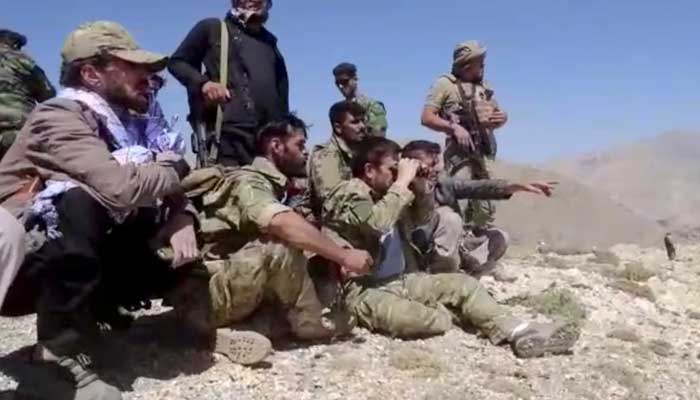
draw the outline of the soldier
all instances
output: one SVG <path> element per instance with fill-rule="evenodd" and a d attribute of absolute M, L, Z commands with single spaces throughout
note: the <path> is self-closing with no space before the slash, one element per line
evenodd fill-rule
<path fill-rule="evenodd" d="M 26 37 L 18 33 L 4 29 L 0 29 L 0 160 L 14 141 L 16 135 L 23 125 L 27 116 L 36 104 L 55 96 L 55 90 L 41 68 L 27 55 L 20 50 L 28 43 Z"/>
<path fill-rule="evenodd" d="M 355 65 L 350 63 L 341 63 L 334 68 L 333 71 L 336 86 L 347 101 L 351 101 L 356 102 L 364 108 L 367 128 L 369 136 L 375 136 L 384 137 L 388 128 L 386 109 L 382 102 L 372 99 L 360 93 L 358 87 L 358 82 L 357 69 Z"/>
<path fill-rule="evenodd" d="M 490 175 L 487 166 L 487 159 L 493 160 L 496 155 L 496 142 L 492 131 L 503 126 L 507 121 L 507 114 L 500 109 L 493 96 L 494 92 L 483 80 L 486 48 L 473 40 L 458 45 L 454 51 L 452 73 L 440 77 L 431 88 L 420 120 L 424 126 L 447 135 L 446 147 L 444 155 L 445 167 L 450 176 L 464 174 L 474 180 L 489 179 Z M 488 227 L 493 221 L 494 208 L 490 202 L 470 201 L 467 209 L 464 214 L 465 221 L 478 228 Z"/>
<path fill-rule="evenodd" d="M 435 184 L 435 197 L 434 214 L 429 223 L 412 232 L 412 240 L 415 249 L 419 251 L 425 270 L 429 266 L 431 272 L 455 272 L 462 269 L 476 277 L 493 273 L 497 280 L 506 279 L 503 271 L 494 271 L 497 262 L 506 252 L 508 245 L 508 235 L 499 229 L 489 228 L 483 237 L 473 237 L 469 232 L 465 232 L 459 212 L 459 201 L 467 199 L 508 200 L 517 192 L 528 192 L 549 197 L 552 193 L 555 182 L 546 183 L 542 182 L 515 183 L 504 180 L 473 180 L 464 178 L 447 176 L 442 170 L 439 160 L 441 149 L 437 143 L 421 140 L 408 143 L 402 150 L 402 157 L 419 160 Z"/>
<path fill-rule="evenodd" d="M 307 271 L 305 251 L 320 256 L 339 266 L 344 274 L 352 276 L 365 274 L 373 260 L 366 251 L 341 248 L 282 202 L 286 199 L 289 179 L 305 174 L 307 155 L 305 148 L 307 126 L 299 119 L 291 115 L 278 122 L 270 123 L 259 132 L 257 143 L 258 155 L 250 166 L 226 171 L 220 178 L 215 176 L 202 198 L 202 239 L 206 244 L 204 250 L 208 254 L 205 265 L 210 276 L 201 288 L 210 295 L 196 294 L 191 305 L 181 299 L 173 302 L 189 322 L 204 330 L 220 328 L 217 334 L 217 350 L 229 355 L 235 361 L 246 364 L 257 362 L 267 354 L 263 351 L 230 348 L 226 339 L 221 337 L 221 331 L 250 317 L 264 303 L 273 302 L 280 305 L 295 337 L 306 340 L 326 338 L 337 333 L 332 323 L 326 319 Z"/>
<path fill-rule="evenodd" d="M 397 337 L 417 337 L 442 334 L 453 327 L 453 321 L 474 326 L 486 335 L 495 344 L 509 342 L 517 356 L 526 358 L 569 351 L 579 336 L 576 331 L 562 325 L 528 323 L 512 316 L 500 306 L 476 280 L 462 273 L 428 275 L 418 272 L 410 250 L 408 232 L 427 221 L 430 215 L 430 204 L 434 195 L 429 177 L 418 177 L 421 164 L 418 160 L 398 159 L 399 146 L 385 138 L 367 138 L 353 162 L 353 179 L 338 186 L 324 204 L 324 229 L 347 247 L 368 249 L 376 261 L 371 275 L 350 281 L 346 288 L 345 297 L 349 310 L 363 327 Z"/>
<path fill-rule="evenodd" d="M 306 194 L 309 198 L 308 205 L 316 218 L 320 218 L 322 203 L 333 188 L 343 181 L 351 178 L 352 174 L 350 164 L 354 156 L 354 147 L 366 137 L 365 113 L 364 108 L 357 103 L 345 100 L 334 104 L 330 109 L 329 117 L 332 128 L 332 135 L 329 141 L 315 147 L 310 157 L 308 174 L 309 182 L 309 188 Z"/>

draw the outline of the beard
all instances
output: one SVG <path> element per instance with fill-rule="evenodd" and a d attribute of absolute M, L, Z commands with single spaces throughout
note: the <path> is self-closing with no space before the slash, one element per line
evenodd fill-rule
<path fill-rule="evenodd" d="M 104 93 L 105 99 L 108 103 L 134 111 L 142 114 L 147 112 L 149 108 L 149 96 L 144 94 L 132 93 L 130 91 L 125 85 L 114 82 L 106 84 L 106 89 Z"/>

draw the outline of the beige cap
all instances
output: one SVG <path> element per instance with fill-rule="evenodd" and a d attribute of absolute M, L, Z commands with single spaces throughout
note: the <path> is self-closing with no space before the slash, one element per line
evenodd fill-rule
<path fill-rule="evenodd" d="M 66 40 L 61 54 L 63 63 L 69 63 L 103 54 L 108 54 L 125 61 L 137 64 L 143 64 L 151 66 L 154 71 L 159 71 L 165 68 L 167 61 L 166 56 L 141 49 L 124 27 L 117 23 L 109 21 L 96 21 L 83 24 L 70 34 Z"/>
<path fill-rule="evenodd" d="M 467 64 L 471 61 L 485 55 L 487 50 L 486 47 L 477 41 L 469 41 L 458 44 L 456 47 L 453 54 L 453 65 L 458 66 L 463 66 Z"/>

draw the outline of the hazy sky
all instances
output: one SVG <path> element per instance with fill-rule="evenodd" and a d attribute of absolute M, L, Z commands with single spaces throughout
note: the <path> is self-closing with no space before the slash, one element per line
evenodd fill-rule
<path fill-rule="evenodd" d="M 290 71 L 292 108 L 313 125 L 311 142 L 323 141 L 329 136 L 328 107 L 340 97 L 333 85 L 331 68 L 340 61 L 354 61 L 359 67 L 361 89 L 370 96 L 384 101 L 389 113 L 390 135 L 399 139 L 428 138 L 442 141 L 442 137 L 419 126 L 419 117 L 427 90 L 434 79 L 450 70 L 452 49 L 456 43 L 470 39 L 481 40 L 488 45 L 487 75 L 501 104 L 510 114 L 510 123 L 499 131 L 501 158 L 522 161 L 539 161 L 567 154 L 580 153 L 674 129 L 700 129 L 700 27 L 700 3 L 696 0 L 653 1 L 649 0 L 530 1 L 406 0 L 276 0 L 269 27 L 277 36 Z M 3 3 L 0 24 L 24 33 L 31 39 L 26 49 L 43 66 L 52 80 L 57 83 L 61 46 L 66 35 L 84 21 L 109 18 L 125 25 L 143 47 L 170 54 L 189 30 L 201 17 L 223 17 L 230 3 L 226 0 L 120 0 L 39 0 L 7 1 Z M 161 99 L 168 114 L 187 115 L 185 90 L 171 77 Z M 182 121 L 179 128 L 190 130 Z"/>

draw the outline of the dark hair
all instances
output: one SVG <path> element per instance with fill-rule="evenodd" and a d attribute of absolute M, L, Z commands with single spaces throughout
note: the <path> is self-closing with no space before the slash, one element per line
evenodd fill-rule
<path fill-rule="evenodd" d="M 365 164 L 370 163 L 375 166 L 380 165 L 383 159 L 388 156 L 397 157 L 401 151 L 401 147 L 393 141 L 382 137 L 369 137 L 357 144 L 357 150 L 352 160 L 351 164 L 353 176 L 360 177 L 364 175 Z"/>
<path fill-rule="evenodd" d="M 86 65 L 92 65 L 99 69 L 104 68 L 109 63 L 109 59 L 107 56 L 100 55 L 96 56 L 74 61 L 67 64 L 62 64 L 60 74 L 60 78 L 59 82 L 62 87 L 78 88 L 83 85 L 81 73 L 82 67 Z"/>
<path fill-rule="evenodd" d="M 344 100 L 336 103 L 332 105 L 329 111 L 329 118 L 332 125 L 336 123 L 342 123 L 344 119 L 346 113 L 356 117 L 364 118 L 365 113 L 365 109 L 361 105 L 357 103 L 352 101 L 348 101 Z"/>
<path fill-rule="evenodd" d="M 267 145 L 272 139 L 285 137 L 297 130 L 301 130 L 306 138 L 307 136 L 307 126 L 305 122 L 292 113 L 291 113 L 279 119 L 268 123 L 259 130 L 256 139 L 256 150 L 259 155 L 264 155 Z"/>
<path fill-rule="evenodd" d="M 416 140 L 410 142 L 404 146 L 401 153 L 403 157 L 410 158 L 417 158 L 418 154 L 416 153 L 422 152 L 429 155 L 440 154 L 441 148 L 439 144 L 430 141 L 424 140 Z"/>
<path fill-rule="evenodd" d="M 344 62 L 339 64 L 333 69 L 333 74 L 336 78 L 337 77 L 341 75 L 348 75 L 354 78 L 357 74 L 357 68 L 354 64 L 346 62 Z"/>
<path fill-rule="evenodd" d="M 21 49 L 23 47 L 27 44 L 27 40 L 26 36 L 14 31 L 7 29 L 0 29 L 0 42 L 7 43 L 8 45 L 17 49 Z"/>

